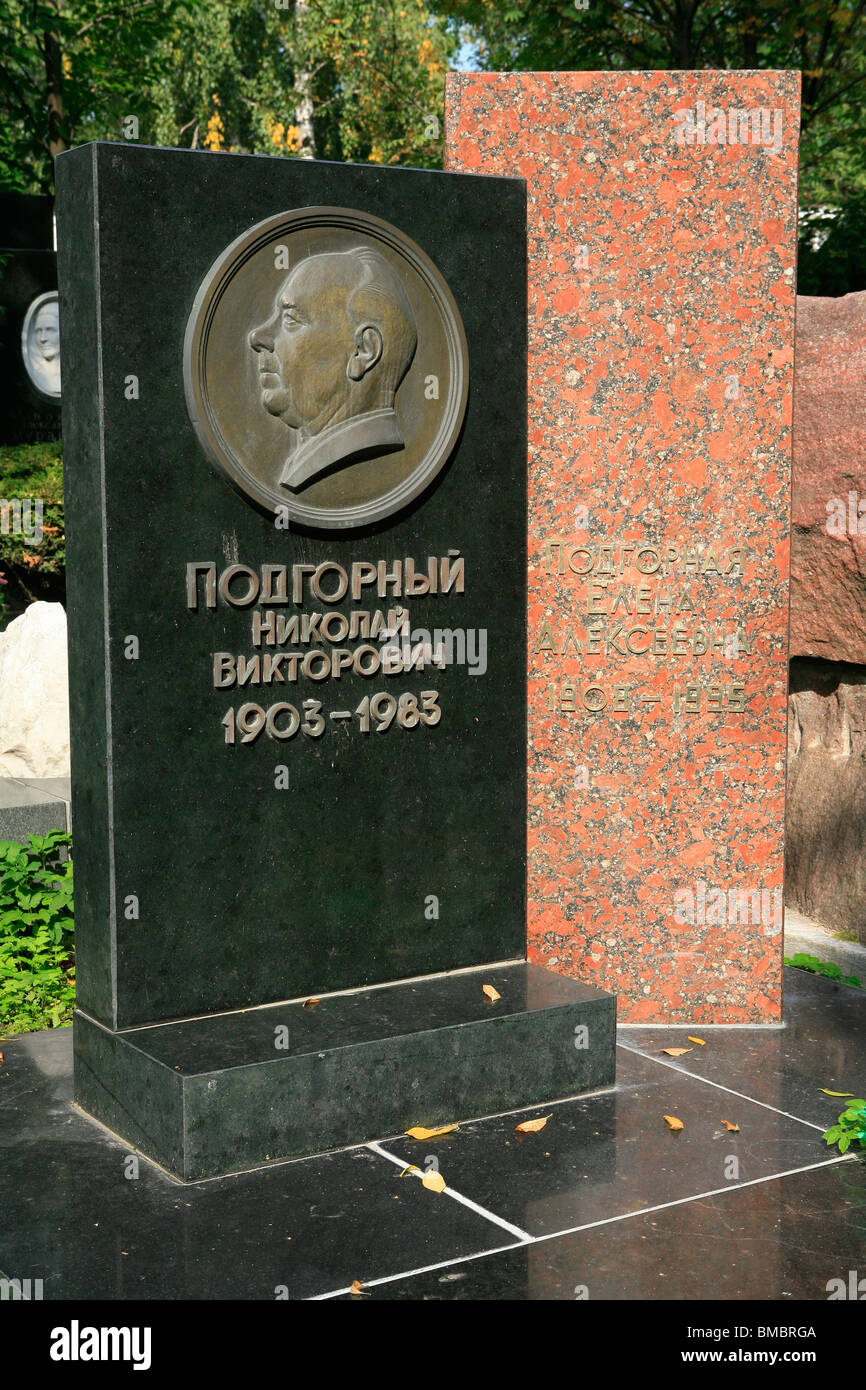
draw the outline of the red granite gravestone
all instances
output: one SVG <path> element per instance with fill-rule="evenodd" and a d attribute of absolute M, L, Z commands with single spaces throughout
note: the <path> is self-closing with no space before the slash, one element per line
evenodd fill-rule
<path fill-rule="evenodd" d="M 447 79 L 447 166 L 457 171 L 522 174 L 529 184 L 529 930 L 532 959 L 617 991 L 625 1021 L 772 1022 L 780 1018 L 791 421 L 797 205 L 799 75 L 785 72 L 455 74 Z"/>

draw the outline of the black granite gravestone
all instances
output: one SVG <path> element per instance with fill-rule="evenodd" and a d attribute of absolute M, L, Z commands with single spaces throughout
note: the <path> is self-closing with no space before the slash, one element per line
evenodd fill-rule
<path fill-rule="evenodd" d="M 525 186 L 520 180 L 96 144 L 58 158 L 59 263 L 64 341 L 64 409 L 77 949 L 76 1097 L 83 1108 L 181 1177 L 196 1179 L 374 1137 L 398 1129 L 528 1104 L 612 1082 L 614 999 L 525 963 Z"/>

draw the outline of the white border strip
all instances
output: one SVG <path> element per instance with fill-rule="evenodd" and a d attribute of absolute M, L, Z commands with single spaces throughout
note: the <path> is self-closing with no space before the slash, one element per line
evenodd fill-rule
<path fill-rule="evenodd" d="M 451 1187 L 446 1186 L 442 1191 L 442 1195 L 447 1195 L 484 1218 L 519 1238 L 522 1243 L 533 1243 L 535 1238 L 529 1233 L 514 1225 L 503 1218 L 476 1203 Z M 368 1143 L 365 1147 L 400 1167 L 404 1170 L 407 1166 L 404 1160 L 384 1149 L 379 1143 L 375 1142 Z M 424 1176 L 419 1172 L 418 1177 Z"/>
<path fill-rule="evenodd" d="M 824 1133 L 827 1127 L 803 1119 L 797 1116 L 703 1076 L 673 1062 L 656 1056 L 618 1041 L 617 1046 L 637 1056 L 672 1070 L 681 1076 L 685 1076 L 708 1085 L 785 1117 Z"/>
<path fill-rule="evenodd" d="M 538 1236 L 513 1245 L 486 1250 L 368 1281 L 362 1286 L 366 1289 L 455 1266 L 509 1251 L 524 1249 L 574 1234 L 642 1216 L 784 1178 L 852 1161 L 858 1155 L 846 1154 L 818 1163 L 711 1190 L 658 1205 L 644 1208 Z M 313 1296 L 306 1301 L 326 1301 L 351 1293 L 351 1286 Z"/>
<path fill-rule="evenodd" d="M 391 1276 L 387 1276 L 361 1284 L 365 1290 L 375 1286 L 392 1282 L 398 1279 L 406 1278 L 460 1265 L 488 1256 L 526 1248 L 526 1242 L 518 1242 L 514 1244 L 477 1252 L 432 1264 Z M 345 1288 L 313 1296 L 303 1301 L 327 1301 L 352 1292 L 351 1287 Z"/>
<path fill-rule="evenodd" d="M 117 898 L 115 844 L 111 647 L 109 592 L 108 523 L 104 410 L 105 395 L 102 324 L 101 253 L 100 237 L 98 148 L 95 142 L 92 147 L 92 168 L 94 239 L 94 287 L 96 306 L 96 344 L 99 471 L 101 518 L 101 559 L 103 594 L 104 683 L 106 736 L 106 799 L 107 817 L 109 948 L 111 979 L 111 1011 L 113 1026 L 117 1027 Z"/>
<path fill-rule="evenodd" d="M 760 1023 L 729 1023 L 681 1022 L 677 1021 L 672 1023 L 655 1023 L 625 1022 L 617 1023 L 617 1030 L 631 1030 L 635 1031 L 648 1030 L 662 1030 L 673 1033 L 678 1030 L 722 1030 L 726 1032 L 746 1031 L 775 1032 L 782 1031 L 789 1026 L 787 1021 Z"/>
<path fill-rule="evenodd" d="M 450 978 L 475 973 L 489 972 L 511 966 L 529 964 L 524 957 L 519 957 L 394 980 L 390 980 L 343 990 L 328 991 L 321 996 L 322 1001 L 379 991 L 400 986 Z M 245 1006 L 197 1015 L 185 1015 L 153 1022 L 126 1026 L 121 1030 L 124 1034 L 174 1025 L 262 1011 L 305 1002 L 311 997 L 308 993 L 257 1005 Z"/>

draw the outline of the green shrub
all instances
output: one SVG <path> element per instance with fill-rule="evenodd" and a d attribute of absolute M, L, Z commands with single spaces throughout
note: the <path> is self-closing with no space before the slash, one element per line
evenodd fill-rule
<path fill-rule="evenodd" d="M 838 1118 L 838 1122 L 824 1133 L 823 1137 L 828 1145 L 838 1145 L 839 1151 L 844 1154 L 854 1142 L 866 1153 L 866 1100 L 852 1098 L 847 1108 Z"/>
<path fill-rule="evenodd" d="M 71 1021 L 75 997 L 74 970 L 73 876 L 72 859 L 64 858 L 72 839 L 66 832 L 53 831 L 44 836 L 29 835 L 26 845 L 12 841 L 0 841 L 0 1033 L 16 1033 L 60 1026 Z"/>
<path fill-rule="evenodd" d="M 786 965 L 801 969 L 827 977 L 845 985 L 862 988 L 861 980 L 857 976 L 843 974 L 841 969 L 837 964 L 830 962 L 822 962 L 816 957 L 803 953 L 798 953 L 793 956 L 783 958 Z"/>

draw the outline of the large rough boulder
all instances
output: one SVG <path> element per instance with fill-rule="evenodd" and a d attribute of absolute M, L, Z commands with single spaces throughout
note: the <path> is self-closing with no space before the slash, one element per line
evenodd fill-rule
<path fill-rule="evenodd" d="M 790 654 L 866 665 L 866 290 L 834 299 L 799 296 L 797 302 L 793 455 Z"/>
<path fill-rule="evenodd" d="M 60 603 L 34 602 L 0 634 L 0 776 L 27 777 L 69 777 L 69 717 L 67 663 L 67 628 L 65 611 Z"/>
<path fill-rule="evenodd" d="M 866 671 L 859 668 L 796 658 L 792 663 L 789 703 L 785 902 L 826 927 L 855 933 L 866 946 Z"/>

